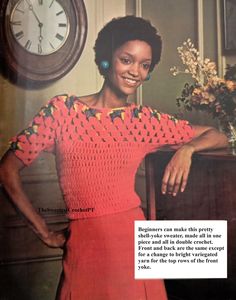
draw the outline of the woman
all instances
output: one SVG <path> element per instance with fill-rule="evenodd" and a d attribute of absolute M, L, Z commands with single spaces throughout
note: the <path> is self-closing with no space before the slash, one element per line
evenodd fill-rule
<path fill-rule="evenodd" d="M 127 103 L 127 97 L 135 93 L 137 89 L 148 77 L 160 59 L 161 49 L 161 40 L 155 28 L 146 20 L 131 16 L 111 20 L 99 33 L 95 46 L 95 61 L 104 80 L 103 87 L 98 93 L 81 97 L 62 95 L 54 97 L 35 117 L 28 128 L 12 139 L 11 147 L 1 160 L 0 179 L 14 202 L 29 222 L 32 228 L 43 242 L 50 247 L 64 247 L 63 271 L 57 294 L 57 299 L 87 299 L 100 300 L 113 299 L 139 299 L 160 300 L 167 299 L 163 281 L 159 280 L 134 280 L 134 228 L 134 220 L 144 220 L 144 215 L 139 206 L 140 201 L 134 190 L 134 177 L 139 164 L 146 154 L 155 151 L 160 147 L 167 144 L 182 144 L 167 166 L 163 179 L 162 193 L 168 192 L 175 196 L 179 190 L 184 191 L 190 167 L 192 154 L 203 149 L 224 147 L 228 144 L 226 137 L 211 127 L 192 126 L 186 121 L 181 121 L 145 106 Z M 55 150 L 59 181 L 67 208 L 70 221 L 68 238 L 61 232 L 50 231 L 41 216 L 35 211 L 22 188 L 19 172 L 25 165 L 29 165 L 42 150 L 53 149 Z"/>

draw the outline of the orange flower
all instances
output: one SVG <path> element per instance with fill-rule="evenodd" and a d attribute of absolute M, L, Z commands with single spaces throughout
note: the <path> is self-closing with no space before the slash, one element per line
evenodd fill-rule
<path fill-rule="evenodd" d="M 225 80 L 216 76 L 214 77 L 212 77 L 210 81 L 209 79 L 208 86 L 214 88 L 216 88 L 214 87 L 220 84 L 225 84 Z"/>
<path fill-rule="evenodd" d="M 235 90 L 236 90 L 236 82 L 229 80 L 228 79 L 225 83 L 229 91 L 231 92 Z"/>
<path fill-rule="evenodd" d="M 215 101 L 216 100 L 215 96 L 211 93 L 210 93 L 206 90 L 208 89 L 204 90 L 200 88 L 195 88 L 192 93 L 192 102 L 196 104 L 198 103 L 201 104 L 210 104 L 210 103 Z"/>
<path fill-rule="evenodd" d="M 194 88 L 193 92 L 191 93 L 194 95 L 201 95 L 202 93 L 202 89 L 200 88 Z"/>
<path fill-rule="evenodd" d="M 202 95 L 207 102 L 208 103 L 214 102 L 216 99 L 214 95 L 210 93 L 206 92 L 203 92 Z"/>

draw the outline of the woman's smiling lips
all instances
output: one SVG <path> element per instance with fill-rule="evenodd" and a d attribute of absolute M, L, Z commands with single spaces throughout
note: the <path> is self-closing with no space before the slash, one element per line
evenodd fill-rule
<path fill-rule="evenodd" d="M 138 85 L 140 82 L 140 80 L 135 79 L 127 77 L 123 77 L 125 76 L 122 77 L 125 82 L 128 86 L 133 86 L 131 87 Z"/>

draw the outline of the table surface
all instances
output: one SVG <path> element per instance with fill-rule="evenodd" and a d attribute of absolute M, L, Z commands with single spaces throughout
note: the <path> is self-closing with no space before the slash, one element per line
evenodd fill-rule
<path fill-rule="evenodd" d="M 233 149 L 229 148 L 221 148 L 223 149 L 211 150 L 206 150 L 194 153 L 194 156 L 202 157 L 212 159 L 235 160 L 236 162 L 236 148 Z M 171 153 L 176 151 L 180 147 L 176 146 L 172 146 L 174 147 L 165 147 L 158 149 L 158 151 L 150 155 L 156 155 L 156 153 L 161 152 L 159 153 L 165 152 L 169 152 Z"/>

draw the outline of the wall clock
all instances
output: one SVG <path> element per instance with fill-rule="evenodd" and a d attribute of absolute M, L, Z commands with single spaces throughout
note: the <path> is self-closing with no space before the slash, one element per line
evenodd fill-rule
<path fill-rule="evenodd" d="M 58 0 L 2 0 L 0 6 L 0 35 L 2 46 L 1 54 L 7 66 L 16 77 L 43 84 L 60 78 L 70 71 L 78 60 L 82 52 L 85 43 L 87 32 L 87 19 L 85 6 L 82 0 L 72 0 L 68 1 Z"/>

